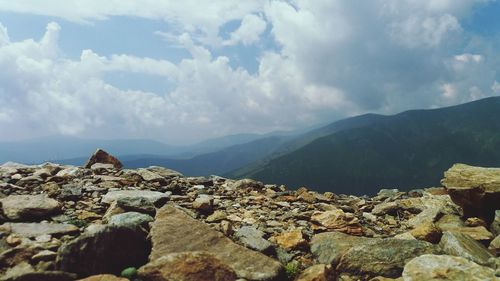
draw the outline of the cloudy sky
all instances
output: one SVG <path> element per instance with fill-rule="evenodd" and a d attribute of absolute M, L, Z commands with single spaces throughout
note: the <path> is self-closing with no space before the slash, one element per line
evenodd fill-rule
<path fill-rule="evenodd" d="M 0 0 L 0 140 L 13 140 L 59 134 L 97 138 L 150 138 L 177 144 L 230 134 L 296 129 L 368 112 L 390 114 L 409 109 L 446 106 L 500 94 L 500 1 L 474 0 L 296 0 L 292 1 L 270 0 L 182 0 L 146 0 L 140 1 L 118 0 L 43 0 Z"/>

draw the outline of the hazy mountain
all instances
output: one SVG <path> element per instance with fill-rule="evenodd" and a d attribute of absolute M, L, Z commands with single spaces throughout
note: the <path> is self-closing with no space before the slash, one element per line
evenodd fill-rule
<path fill-rule="evenodd" d="M 500 166 L 500 97 L 493 97 L 469 103 L 451 107 L 429 110 L 413 110 L 391 116 L 369 115 L 347 119 L 330 125 L 337 128 L 336 132 L 317 138 L 304 146 L 258 165 L 254 164 L 229 174 L 253 178 L 267 182 L 283 183 L 292 187 L 307 186 L 316 190 L 355 194 L 370 194 L 381 188 L 395 188 L 406 189 L 438 185 L 444 171 L 454 163 L 461 162 L 474 165 L 487 166 Z"/>
<path fill-rule="evenodd" d="M 54 136 L 49 137 L 11 142 L 0 142 L 0 163 L 8 161 L 12 161 L 24 163 L 38 163 L 46 161 L 52 161 L 60 159 L 64 159 L 82 157 L 87 157 L 93 153 L 97 148 L 102 148 L 115 155 L 140 154 L 155 154 L 166 155 L 176 153 L 179 148 L 156 141 L 139 139 L 117 140 L 108 140 L 86 139 L 62 136 Z"/>

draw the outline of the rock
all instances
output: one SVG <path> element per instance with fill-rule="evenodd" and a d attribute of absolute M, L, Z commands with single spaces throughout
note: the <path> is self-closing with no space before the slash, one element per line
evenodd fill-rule
<path fill-rule="evenodd" d="M 426 254 L 415 258 L 408 262 L 405 266 L 402 275 L 404 281 L 450 280 L 459 281 L 473 281 L 494 280 L 498 280 L 494 273 L 494 270 L 477 264 L 461 257 L 450 256 L 446 255 L 438 255 Z"/>
<path fill-rule="evenodd" d="M 9 278 L 5 278 L 1 277 L 0 280 L 19 281 L 72 281 L 76 279 L 76 275 L 71 273 L 59 271 L 30 271 L 32 272 L 27 272 L 19 274 L 17 276 Z"/>
<path fill-rule="evenodd" d="M 411 235 L 417 239 L 429 242 L 434 244 L 439 243 L 440 240 L 443 232 L 432 223 L 424 223 L 411 230 Z"/>
<path fill-rule="evenodd" d="M 357 218 L 353 216 L 350 213 L 346 214 L 343 210 L 339 209 L 329 210 L 331 211 L 319 212 L 315 212 L 311 217 L 311 221 L 318 223 L 322 226 L 329 230 L 334 230 L 350 234 L 354 234 L 359 235 L 363 232 L 362 228 Z"/>
<path fill-rule="evenodd" d="M 64 186 L 63 186 L 58 197 L 58 199 L 66 201 L 76 201 L 80 199 L 82 195 L 82 188 L 78 186 L 70 185 L 66 185 Z"/>
<path fill-rule="evenodd" d="M 488 231 L 485 227 L 481 226 L 471 227 L 466 227 L 463 221 L 459 217 L 452 215 L 445 215 L 436 222 L 436 224 L 442 231 L 446 231 L 457 232 L 468 235 L 474 239 L 480 241 L 488 241 L 494 238 L 492 233 Z"/>
<path fill-rule="evenodd" d="M 493 239 L 489 245 L 488 249 L 497 256 L 500 256 L 500 235 L 499 235 L 494 239 Z"/>
<path fill-rule="evenodd" d="M 443 235 L 439 244 L 442 248 L 443 252 L 449 255 L 460 256 L 467 259 L 472 261 L 481 265 L 487 265 L 490 258 L 494 257 L 483 245 L 473 239 L 469 236 L 461 233 L 455 232 L 445 231 Z"/>
<path fill-rule="evenodd" d="M 121 162 L 118 159 L 101 149 L 97 149 L 94 153 L 88 160 L 84 166 L 85 168 L 90 169 L 94 164 L 99 163 L 107 164 L 111 164 L 117 169 L 121 169 L 123 166 Z"/>
<path fill-rule="evenodd" d="M 156 213 L 156 209 L 154 204 L 149 200 L 145 198 L 139 197 L 123 197 L 125 198 L 120 198 L 116 201 L 117 207 L 118 207 L 126 211 L 132 211 L 144 213 L 151 215 L 153 215 Z"/>
<path fill-rule="evenodd" d="M 209 222 L 219 222 L 226 219 L 227 218 L 227 214 L 224 212 L 219 210 L 215 210 L 211 215 L 207 217 L 206 221 Z"/>
<path fill-rule="evenodd" d="M 112 170 L 116 167 L 114 165 L 109 163 L 110 164 L 100 163 L 95 163 L 89 168 L 92 170 L 96 173 L 96 172 L 99 173 L 110 170 Z"/>
<path fill-rule="evenodd" d="M 0 226 L 0 231 L 8 233 L 12 233 L 24 237 L 37 237 L 43 235 L 47 235 L 60 236 L 68 234 L 75 234 L 79 232 L 79 228 L 75 226 L 70 224 L 49 223 L 45 223 L 5 223 Z"/>
<path fill-rule="evenodd" d="M 95 274 L 110 273 L 118 274 L 124 268 L 132 266 L 138 267 L 146 263 L 150 248 L 150 244 L 144 232 L 135 228 L 111 225 L 92 233 L 85 233 L 76 239 L 64 244 L 59 248 L 58 257 L 58 265 L 61 270 L 76 273 L 81 277 L 83 277 Z"/>
<path fill-rule="evenodd" d="M 395 278 L 400 276 L 405 264 L 412 259 L 423 254 L 432 254 L 436 252 L 436 248 L 431 244 L 427 242 L 416 240 L 403 240 L 388 238 L 386 239 L 373 239 L 368 243 L 354 246 L 347 251 L 340 259 L 337 269 L 342 272 L 352 272 L 370 276 L 381 276 Z"/>
<path fill-rule="evenodd" d="M 500 235 L 500 210 L 496 210 L 495 213 L 495 217 L 493 221 L 490 226 L 490 229 L 492 233 L 496 235 Z"/>
<path fill-rule="evenodd" d="M 94 275 L 83 279 L 79 279 L 76 281 L 127 281 L 130 279 L 114 276 L 116 275 L 106 274 L 100 274 L 98 275 Z"/>
<path fill-rule="evenodd" d="M 102 203 L 111 203 L 114 201 L 125 199 L 136 200 L 139 198 L 145 199 L 155 205 L 155 206 L 164 204 L 168 199 L 171 193 L 164 193 L 155 191 L 141 190 L 120 190 L 116 191 L 111 191 L 102 196 Z"/>
<path fill-rule="evenodd" d="M 147 170 L 151 171 L 165 178 L 183 177 L 183 176 L 180 172 L 166 168 L 157 166 L 151 166 L 147 168 Z"/>
<path fill-rule="evenodd" d="M 242 179 L 233 183 L 230 187 L 231 190 L 250 189 L 261 190 L 265 187 L 263 183 L 261 182 L 250 179 Z"/>
<path fill-rule="evenodd" d="M 236 244 L 222 234 L 214 230 L 207 225 L 192 218 L 180 210 L 170 205 L 167 205 L 158 210 L 150 234 L 153 246 L 149 261 L 153 261 L 163 256 L 169 254 L 190 251 L 204 251 L 212 254 L 233 269 L 239 278 L 244 278 L 248 280 L 278 280 L 283 277 L 283 269 L 280 263 L 260 253 L 245 248 Z"/>
<path fill-rule="evenodd" d="M 213 203 L 213 197 L 208 195 L 200 195 L 200 196 L 196 198 L 192 204 L 192 206 L 193 208 L 202 212 L 210 212 L 212 211 Z"/>
<path fill-rule="evenodd" d="M 317 264 L 308 268 L 301 273 L 295 280 L 296 281 L 331 281 L 335 280 L 334 272 L 331 267 L 332 266 L 321 264 Z"/>
<path fill-rule="evenodd" d="M 253 227 L 249 226 L 244 226 L 237 230 L 234 234 L 237 239 L 244 245 L 249 248 L 261 252 L 266 252 L 271 250 L 272 244 L 267 240 L 263 238 L 264 234 L 263 232 Z"/>
<path fill-rule="evenodd" d="M 31 260 L 34 262 L 44 261 L 55 260 L 57 256 L 57 253 L 53 251 L 47 250 L 43 250 L 39 252 L 31 257 Z"/>
<path fill-rule="evenodd" d="M 206 252 L 181 252 L 179 253 L 174 253 L 163 256 L 147 264 L 139 269 L 139 277 L 144 280 L 161 281 L 179 280 L 186 281 L 204 281 L 208 280 L 219 281 L 232 281 L 236 280 L 236 275 L 233 270 L 214 255 Z"/>
<path fill-rule="evenodd" d="M 154 172 L 150 171 L 146 169 L 137 169 L 136 171 L 143 179 L 144 180 L 150 182 L 165 182 L 165 178 L 162 176 Z"/>
<path fill-rule="evenodd" d="M 153 221 L 153 217 L 149 216 L 149 215 L 136 212 L 128 212 L 124 213 L 115 215 L 110 218 L 109 223 L 111 225 L 123 226 L 136 227 L 144 227 L 145 229 L 149 229 L 149 223 Z"/>
<path fill-rule="evenodd" d="M 394 201 L 389 201 L 391 202 L 387 202 L 381 203 L 375 206 L 372 211 L 372 214 L 377 215 L 382 215 L 394 213 L 399 209 L 399 207 L 398 203 Z"/>
<path fill-rule="evenodd" d="M 326 264 L 331 264 L 335 265 L 338 264 L 338 261 L 343 254 L 356 245 L 368 243 L 371 239 L 363 237 L 353 236 L 338 232 L 325 232 L 314 235 L 310 242 L 310 248 L 311 252 L 315 258 L 319 263 Z"/>
<path fill-rule="evenodd" d="M 484 219 L 488 222 L 492 221 L 495 215 L 495 211 L 498 207 L 498 202 L 500 202 L 500 168 L 486 168 L 469 166 L 464 164 L 454 164 L 449 170 L 444 173 L 444 178 L 441 182 L 447 189 L 453 201 L 463 208 L 465 217 L 479 217 Z"/>
<path fill-rule="evenodd" d="M 43 194 L 38 195 L 12 195 L 2 199 L 0 199 L 4 215 L 11 220 L 34 220 L 43 219 L 60 211 L 61 205 L 58 201 L 51 198 Z"/>
<path fill-rule="evenodd" d="M 295 229 L 295 230 L 284 232 L 276 236 L 275 235 L 275 240 L 278 245 L 282 248 L 287 250 L 302 249 L 307 247 L 308 245 L 307 241 L 305 240 L 301 229 Z"/>

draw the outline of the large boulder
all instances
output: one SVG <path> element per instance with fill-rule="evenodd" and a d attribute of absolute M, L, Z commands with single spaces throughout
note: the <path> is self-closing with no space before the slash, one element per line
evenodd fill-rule
<path fill-rule="evenodd" d="M 88 169 L 90 169 L 93 165 L 97 163 L 106 164 L 111 164 L 117 169 L 121 169 L 123 166 L 121 162 L 115 157 L 111 155 L 105 151 L 101 149 L 97 149 L 94 153 L 88 160 L 85 164 L 84 167 Z"/>
<path fill-rule="evenodd" d="M 168 281 L 172 280 L 195 281 L 204 281 L 208 280 L 219 281 L 232 281 L 236 280 L 236 274 L 232 269 L 212 254 L 205 252 L 183 252 L 179 253 L 174 253 L 163 256 L 155 260 L 140 268 L 138 272 L 140 279 L 147 281 Z"/>
<path fill-rule="evenodd" d="M 493 220 L 495 211 L 498 207 L 498 202 L 500 202 L 500 168 L 487 168 L 470 166 L 463 164 L 454 164 L 449 170 L 444 173 L 444 178 L 441 182 L 447 189 L 449 194 L 454 202 L 463 208 L 465 217 L 480 217 L 490 222 Z"/>
<path fill-rule="evenodd" d="M 12 195 L 2 199 L 0 201 L 4 215 L 11 220 L 39 220 L 47 218 L 47 217 L 60 211 L 61 205 L 58 201 L 51 198 L 44 194 L 37 195 Z"/>
<path fill-rule="evenodd" d="M 206 224 L 194 219 L 176 207 L 170 205 L 166 205 L 158 210 L 150 234 L 152 242 L 152 250 L 149 261 L 153 262 L 163 256 L 175 253 L 195 251 L 201 251 L 210 253 L 234 270 L 239 278 L 243 278 L 249 280 L 279 280 L 283 275 L 283 268 L 279 262 L 260 253 L 246 248 L 235 243 L 221 233 L 214 230 Z"/>
<path fill-rule="evenodd" d="M 340 259 L 337 269 L 341 272 L 351 272 L 362 275 L 371 276 L 381 276 L 395 278 L 400 276 L 406 263 L 416 257 L 425 254 L 433 254 L 437 251 L 435 245 L 419 240 L 404 240 L 391 238 L 385 239 L 372 239 L 369 243 L 357 245 L 348 250 Z"/>
<path fill-rule="evenodd" d="M 147 239 L 146 233 L 139 229 L 130 227 L 118 226 L 106 226 L 94 232 L 87 232 L 76 239 L 64 244 L 59 248 L 58 257 L 58 265 L 61 270 L 75 273 L 82 277 L 96 274 L 107 273 L 119 274 L 124 268 L 132 266 L 138 267 L 146 263 L 150 250 L 151 245 Z"/>
<path fill-rule="evenodd" d="M 445 255 L 435 255 L 427 254 L 414 258 L 405 265 L 402 275 L 404 281 L 419 281 L 438 280 L 473 281 L 498 280 L 493 269 L 479 265 L 462 257 L 458 257 Z"/>

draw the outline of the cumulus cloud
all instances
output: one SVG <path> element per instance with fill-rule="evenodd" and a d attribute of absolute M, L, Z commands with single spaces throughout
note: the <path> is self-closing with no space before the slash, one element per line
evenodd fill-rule
<path fill-rule="evenodd" d="M 496 71 L 500 66 L 497 52 L 488 47 L 487 39 L 467 34 L 461 23 L 475 7 L 488 1 L 458 0 L 416 0 L 334 1 L 330 0 L 262 1 L 173 1 L 92 1 L 44 1 L 43 5 L 32 1 L 0 1 L 0 10 L 53 16 L 88 25 L 97 20 L 112 20 L 114 16 L 134 16 L 163 21 L 174 28 L 155 32 L 168 39 L 168 44 L 173 44 L 188 51 L 190 56 L 177 63 L 128 54 L 102 55 L 92 50 L 82 50 L 80 59 L 69 59 L 62 54 L 58 42 L 60 30 L 65 24 L 49 23 L 42 39 L 12 42 L 5 27 L 0 22 L 0 130 L 16 137 L 58 133 L 99 137 L 149 137 L 174 142 L 192 141 L 220 135 L 243 132 L 263 132 L 301 127 L 367 112 L 392 113 L 412 108 L 424 108 L 448 105 L 498 94 L 500 88 Z M 174 86 L 168 92 L 160 93 L 122 89 L 106 83 L 105 73 L 118 72 L 149 74 L 168 81 Z M 251 73 L 234 63 L 232 56 L 223 54 L 224 48 L 237 48 L 242 45 L 262 45 L 263 35 L 269 29 L 273 47 L 260 49 L 257 72 Z M 224 40 L 219 33 L 225 24 L 239 20 L 240 26 Z"/>
<path fill-rule="evenodd" d="M 245 45 L 249 45 L 254 43 L 258 41 L 260 36 L 266 29 L 267 24 L 262 18 L 254 14 L 250 14 L 245 16 L 241 22 L 240 27 L 235 31 L 230 34 L 230 39 L 224 42 L 224 45 L 232 45 L 240 43 L 240 42 Z"/>

